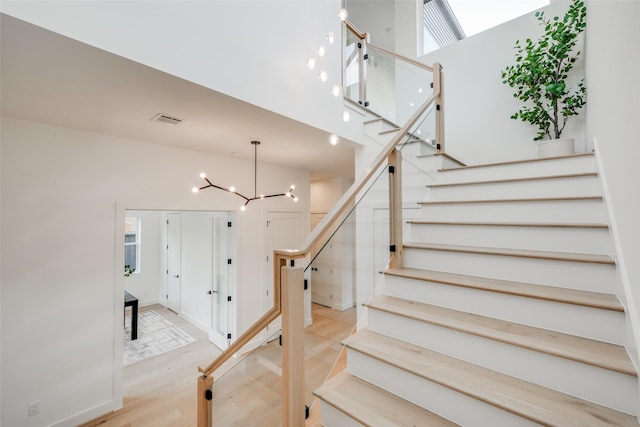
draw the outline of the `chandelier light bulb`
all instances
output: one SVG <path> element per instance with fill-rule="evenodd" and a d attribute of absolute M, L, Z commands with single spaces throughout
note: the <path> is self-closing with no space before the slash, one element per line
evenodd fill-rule
<path fill-rule="evenodd" d="M 322 82 L 324 82 L 328 79 L 328 75 L 326 71 L 325 72 L 324 70 L 319 73 L 319 77 Z"/>
<path fill-rule="evenodd" d="M 335 40 L 335 36 L 333 32 L 329 32 L 326 37 L 327 40 L 329 44 L 333 44 Z"/>
<path fill-rule="evenodd" d="M 321 45 L 320 45 L 317 50 L 317 54 L 321 57 L 323 57 L 325 55 L 326 51 L 325 47 Z"/>
<path fill-rule="evenodd" d="M 347 19 L 348 15 L 348 13 L 346 9 L 341 9 L 338 15 L 340 21 L 344 21 Z"/>
<path fill-rule="evenodd" d="M 332 87 L 332 88 L 331 92 L 334 97 L 338 97 L 340 94 L 341 90 L 340 85 L 336 84 L 335 83 Z"/>
<path fill-rule="evenodd" d="M 330 138 L 330 144 L 335 146 L 336 145 L 337 145 L 339 141 L 339 137 L 335 134 L 331 134 L 329 140 Z"/>
<path fill-rule="evenodd" d="M 344 110 L 342 114 L 342 118 L 344 122 L 348 122 L 350 119 L 350 112 L 348 110 Z"/>
<path fill-rule="evenodd" d="M 212 182 L 206 177 L 204 173 L 200 173 L 200 177 L 208 184 L 201 187 L 192 187 L 192 192 L 196 193 L 202 190 L 211 188 L 225 191 L 244 199 L 245 203 L 238 208 L 242 211 L 246 211 L 248 204 L 255 200 L 276 197 L 285 196 L 297 201 L 297 197 L 293 193 L 296 185 L 291 185 L 287 193 L 283 193 L 271 194 L 267 195 L 263 194 L 257 195 L 256 186 L 257 188 L 257 180 L 255 171 L 257 170 L 257 148 L 260 144 L 260 141 L 254 140 L 250 142 L 254 147 L 254 178 L 256 178 L 254 184 L 254 197 L 248 197 L 241 193 L 236 191 L 236 189 L 233 185 L 227 188 L 217 185 Z"/>
<path fill-rule="evenodd" d="M 293 199 L 295 203 L 296 202 L 298 201 L 298 197 L 294 197 Z"/>
<path fill-rule="evenodd" d="M 201 173 L 200 174 L 200 178 L 204 178 L 202 179 L 206 178 L 206 174 L 203 172 Z"/>
<path fill-rule="evenodd" d="M 310 58 L 307 62 L 307 67 L 312 70 L 315 68 L 316 62 L 314 58 Z"/>

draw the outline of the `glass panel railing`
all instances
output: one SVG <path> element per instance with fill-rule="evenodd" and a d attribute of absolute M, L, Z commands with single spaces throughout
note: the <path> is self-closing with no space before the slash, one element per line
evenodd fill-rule
<path fill-rule="evenodd" d="M 220 369 L 213 373 L 214 383 L 212 388 L 213 426 L 218 427 L 243 426 L 281 426 L 282 412 L 281 398 L 282 394 L 282 348 L 279 343 L 278 335 L 265 334 L 258 343 L 250 344 L 238 354 L 225 363 Z"/>
<path fill-rule="evenodd" d="M 312 324 L 306 328 L 305 341 L 305 403 L 312 408 L 312 418 L 318 410 L 314 405 L 314 398 L 312 392 L 344 367 L 344 355 L 340 356 L 342 348 L 340 343 L 355 330 L 357 319 L 361 317 L 363 308 L 362 304 L 368 301 L 374 293 L 375 285 L 379 280 L 381 271 L 385 269 L 390 260 L 389 243 L 389 183 L 387 167 L 381 169 L 368 187 L 360 193 L 356 204 L 345 217 L 338 228 L 322 247 L 312 249 L 311 260 L 305 271 L 305 277 L 310 287 Z"/>
<path fill-rule="evenodd" d="M 427 185 L 434 183 L 436 171 L 442 166 L 442 161 L 435 138 L 436 109 L 432 105 L 422 116 L 403 138 L 398 147 L 400 151 L 402 160 L 400 169 L 402 174 L 403 236 L 403 241 L 413 241 L 410 221 L 419 216 L 421 206 L 418 204 L 427 198 Z"/>
<path fill-rule="evenodd" d="M 343 82 L 344 97 L 345 97 L 357 103 L 360 101 L 360 50 L 358 45 L 361 41 L 359 37 L 347 29 L 346 33 L 343 56 L 344 60 L 343 69 Z"/>
<path fill-rule="evenodd" d="M 401 59 L 372 45 L 368 45 L 368 58 L 366 72 L 366 88 L 368 108 L 385 118 L 397 124 L 404 124 L 428 98 L 432 94 L 431 84 L 433 80 L 433 73 L 427 69 Z"/>

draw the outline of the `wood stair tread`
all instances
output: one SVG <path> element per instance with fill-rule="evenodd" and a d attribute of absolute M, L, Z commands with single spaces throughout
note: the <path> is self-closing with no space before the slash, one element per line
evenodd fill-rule
<path fill-rule="evenodd" d="M 585 228 L 608 229 L 608 225 L 604 223 L 570 223 L 520 222 L 492 222 L 470 221 L 442 221 L 420 220 L 410 220 L 405 222 L 409 224 L 428 225 L 477 226 L 494 226 L 498 227 L 502 226 L 521 227 L 540 227 L 563 228 Z"/>
<path fill-rule="evenodd" d="M 366 426 L 397 426 L 448 427 L 457 425 L 433 413 L 346 372 L 342 372 L 324 384 L 312 394 Z"/>
<path fill-rule="evenodd" d="M 428 188 L 438 188 L 460 186 L 482 184 L 480 185 L 489 184 L 498 184 L 512 182 L 537 181 L 556 179 L 564 179 L 586 177 L 596 177 L 598 176 L 597 172 L 586 172 L 584 173 L 564 174 L 540 176 L 524 177 L 504 179 L 484 180 L 476 180 L 451 183 L 433 183 L 425 186 Z"/>
<path fill-rule="evenodd" d="M 418 202 L 419 205 L 457 204 L 488 203 L 526 202 L 546 202 L 569 201 L 602 200 L 602 196 L 564 196 L 562 197 L 547 197 L 525 198 L 488 199 L 453 200 L 430 200 Z"/>
<path fill-rule="evenodd" d="M 366 306 L 370 308 L 463 332 L 536 351 L 633 376 L 637 376 L 636 371 L 624 347 L 599 341 L 501 320 L 427 304 L 384 295 L 380 295 L 372 299 Z"/>
<path fill-rule="evenodd" d="M 635 417 L 503 374 L 420 347 L 369 331 L 363 330 L 345 340 L 343 344 L 348 348 L 448 388 L 543 425 L 554 426 L 639 426 Z"/>
<path fill-rule="evenodd" d="M 473 165 L 467 165 L 463 167 L 440 169 L 439 172 L 449 172 L 463 170 L 471 168 L 479 168 L 501 166 L 506 165 L 517 164 L 530 163 L 551 161 L 561 159 L 574 158 L 591 156 L 595 155 L 592 152 L 563 156 L 543 158 L 539 158 L 523 159 L 510 161 L 490 163 L 481 164 Z"/>
<path fill-rule="evenodd" d="M 412 242 L 404 242 L 403 248 L 433 250 L 491 255 L 531 258 L 566 261 L 593 263 L 615 265 L 615 260 L 608 255 L 581 253 L 546 251 L 523 249 L 503 248 L 485 247 L 443 244 L 431 244 Z"/>
<path fill-rule="evenodd" d="M 620 312 L 624 312 L 623 306 L 615 295 L 595 292 L 518 282 L 437 271 L 403 267 L 396 269 L 387 269 L 384 274 L 400 277 L 436 282 L 449 285 L 476 289 L 544 300 L 577 305 Z"/>

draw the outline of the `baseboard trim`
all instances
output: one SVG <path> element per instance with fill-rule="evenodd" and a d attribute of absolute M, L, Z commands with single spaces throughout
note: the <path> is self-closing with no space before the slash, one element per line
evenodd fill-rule
<path fill-rule="evenodd" d="M 122 406 L 117 404 L 114 400 L 109 401 L 77 414 L 51 425 L 54 427 L 74 427 L 88 422 L 112 412 L 113 412 L 122 408 Z"/>

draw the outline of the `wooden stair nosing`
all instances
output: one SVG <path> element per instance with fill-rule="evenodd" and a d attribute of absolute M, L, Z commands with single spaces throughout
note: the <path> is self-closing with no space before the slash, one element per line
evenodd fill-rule
<path fill-rule="evenodd" d="M 603 200 L 602 196 L 568 196 L 566 197 L 547 197 L 525 198 L 492 199 L 482 199 L 460 200 L 430 200 L 418 202 L 419 205 L 457 204 L 465 204 L 496 203 L 519 202 L 547 202 L 570 201 Z"/>
<path fill-rule="evenodd" d="M 457 163 L 462 166 L 465 166 L 465 163 L 451 155 L 445 152 L 438 152 L 431 154 L 418 155 L 415 157 L 420 158 L 424 158 L 436 156 L 442 156 L 447 158 L 452 161 Z M 434 149 L 436 148 L 432 146 Z"/>
<path fill-rule="evenodd" d="M 352 418 L 366 426 L 390 426 L 452 427 L 458 425 L 404 399 L 354 376 L 346 372 L 342 372 L 313 392 L 315 396 Z"/>
<path fill-rule="evenodd" d="M 503 248 L 481 247 L 456 245 L 438 244 L 429 244 L 413 242 L 404 242 L 403 248 L 431 250 L 466 253 L 516 257 L 563 261 L 581 262 L 610 265 L 615 265 L 615 260 L 608 255 L 581 253 L 560 252 Z"/>
<path fill-rule="evenodd" d="M 363 125 L 371 124 L 377 122 L 383 122 L 391 126 L 396 127 L 398 131 L 400 128 L 398 125 L 383 117 L 378 115 L 378 114 L 371 112 L 373 114 L 378 117 L 363 122 Z M 371 111 L 369 110 L 367 109 L 367 111 Z M 362 107 L 361 104 L 360 107 Z"/>
<path fill-rule="evenodd" d="M 393 128 L 395 129 L 390 129 L 378 132 L 379 135 L 384 135 L 396 132 L 400 130 L 400 128 Z"/>
<path fill-rule="evenodd" d="M 413 268 L 402 267 L 397 269 L 387 269 L 384 274 L 400 277 L 434 282 L 443 284 L 518 296 L 581 306 L 620 312 L 624 312 L 624 308 L 615 295 L 565 288 L 495 279 Z"/>
<path fill-rule="evenodd" d="M 598 177 L 598 172 L 586 172 L 584 173 L 565 174 L 557 175 L 536 176 L 530 177 L 525 177 L 504 179 L 500 179 L 477 181 L 470 181 L 451 183 L 434 183 L 426 185 L 427 188 L 438 188 L 459 186 L 476 185 L 496 184 L 514 182 L 537 181 L 557 179 L 565 179 L 589 177 Z"/>
<path fill-rule="evenodd" d="M 342 343 L 348 348 L 395 367 L 488 404 L 543 425 L 554 426 L 638 426 L 638 420 L 634 416 L 626 414 L 559 392 L 420 347 L 366 330 L 363 330 Z"/>
<path fill-rule="evenodd" d="M 607 229 L 610 227 L 605 223 L 558 223 L 526 222 L 492 222 L 470 221 L 442 221 L 420 220 L 414 220 L 416 219 L 406 221 L 407 224 L 428 225 L 476 226 L 493 226 L 498 227 L 502 226 L 521 227 L 534 227 L 565 228 L 586 228 Z"/>
<path fill-rule="evenodd" d="M 578 158 L 582 157 L 593 156 L 593 151 L 588 153 L 581 153 L 572 155 L 564 156 L 541 158 L 522 159 L 518 160 L 491 163 L 472 165 L 467 165 L 463 167 L 458 168 L 454 168 L 440 169 L 439 172 L 457 171 L 472 168 L 478 168 L 500 166 L 506 165 L 527 163 L 531 163 L 549 161 L 565 159 L 572 158 Z"/>
<path fill-rule="evenodd" d="M 624 347 L 590 339 L 501 320 L 479 315 L 389 296 L 381 295 L 366 303 L 368 308 L 374 309 L 470 334 L 539 352 L 636 377 L 637 372 Z"/>

